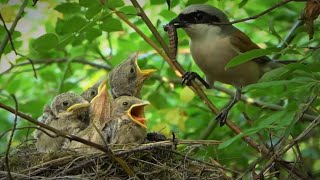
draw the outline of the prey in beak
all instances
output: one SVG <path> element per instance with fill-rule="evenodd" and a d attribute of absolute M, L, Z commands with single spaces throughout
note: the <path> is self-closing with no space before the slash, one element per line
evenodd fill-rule
<path fill-rule="evenodd" d="M 145 128 L 147 128 L 146 125 L 146 120 L 144 114 L 144 108 L 145 106 L 151 104 L 147 101 L 143 101 L 142 103 L 137 104 L 133 104 L 129 109 L 127 112 L 127 114 L 130 118 L 132 120 L 139 125 Z"/>

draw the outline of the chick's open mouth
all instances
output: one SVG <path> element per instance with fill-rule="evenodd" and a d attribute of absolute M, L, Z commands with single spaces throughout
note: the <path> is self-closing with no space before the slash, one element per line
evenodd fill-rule
<path fill-rule="evenodd" d="M 145 104 L 138 104 L 131 106 L 131 107 L 128 112 L 128 114 L 133 121 L 143 127 L 146 128 L 146 120 L 144 114 L 144 106 L 148 105 L 148 103 L 143 103 Z"/>

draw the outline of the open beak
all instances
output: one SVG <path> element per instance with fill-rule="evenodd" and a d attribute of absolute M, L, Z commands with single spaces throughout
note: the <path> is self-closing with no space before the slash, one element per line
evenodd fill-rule
<path fill-rule="evenodd" d="M 146 125 L 146 121 L 144 115 L 144 106 L 151 104 L 147 101 L 142 101 L 142 103 L 132 105 L 129 109 L 128 112 L 127 111 L 129 117 L 136 123 L 145 128 L 147 128 Z"/>
<path fill-rule="evenodd" d="M 73 105 L 67 109 L 67 112 L 73 112 L 73 111 L 82 109 L 86 108 L 90 106 L 90 103 L 89 102 L 86 102 L 82 103 L 78 103 Z"/>
<path fill-rule="evenodd" d="M 103 80 L 100 84 L 98 88 L 98 94 L 90 101 L 93 102 L 97 99 L 100 99 L 98 98 L 102 96 L 106 93 L 103 92 L 106 92 L 106 84 L 107 84 L 106 80 Z"/>
<path fill-rule="evenodd" d="M 148 77 L 151 76 L 152 73 L 156 71 L 156 69 L 147 69 L 141 70 L 139 66 L 137 61 L 138 59 L 138 53 L 136 53 L 133 55 L 134 59 L 134 63 L 135 63 L 138 70 L 138 72 L 137 70 L 138 76 L 144 77 Z"/>
<path fill-rule="evenodd" d="M 175 28 L 183 28 L 187 26 L 187 23 L 184 22 L 180 20 L 179 16 L 169 22 L 168 24 L 170 24 L 171 26 L 171 24 L 175 26 Z"/>

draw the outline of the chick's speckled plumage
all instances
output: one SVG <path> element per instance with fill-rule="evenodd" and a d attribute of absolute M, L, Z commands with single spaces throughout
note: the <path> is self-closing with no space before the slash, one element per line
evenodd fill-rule
<path fill-rule="evenodd" d="M 120 96 L 134 96 L 140 98 L 140 95 L 142 87 L 144 82 L 155 70 L 151 69 L 144 70 L 140 70 L 140 69 L 137 63 L 137 59 L 138 53 L 135 53 L 132 55 L 127 59 L 112 70 L 109 75 L 112 96 L 114 99 Z"/>
<path fill-rule="evenodd" d="M 80 96 L 73 93 L 64 93 L 59 95 L 55 97 L 50 106 L 45 108 L 43 116 L 41 121 L 46 124 L 52 127 L 69 134 L 74 134 L 84 129 L 88 126 L 89 122 L 88 113 L 89 107 L 89 103 Z M 49 152 L 57 150 L 61 148 L 65 143 L 69 143 L 67 139 L 60 137 L 56 137 L 56 134 L 50 131 L 46 130 L 46 132 L 51 135 L 49 136 L 40 130 L 36 130 L 34 134 L 37 140 L 36 145 L 38 151 L 43 152 Z"/>

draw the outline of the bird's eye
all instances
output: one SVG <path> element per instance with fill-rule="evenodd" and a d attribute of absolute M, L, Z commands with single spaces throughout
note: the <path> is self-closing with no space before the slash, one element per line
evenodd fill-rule
<path fill-rule="evenodd" d="M 203 15 L 201 13 L 197 13 L 195 17 L 196 20 L 199 21 L 203 19 Z"/>
<path fill-rule="evenodd" d="M 130 68 L 130 73 L 134 73 L 134 68 Z"/>
<path fill-rule="evenodd" d="M 62 105 L 63 103 L 63 106 L 68 106 L 69 104 L 69 102 L 67 101 L 63 101 Z"/>
<path fill-rule="evenodd" d="M 90 94 L 91 96 L 95 96 L 96 94 L 96 92 L 95 91 L 91 91 Z"/>
<path fill-rule="evenodd" d="M 128 106 L 128 102 L 123 102 L 122 104 L 126 106 L 127 104 Z"/>

